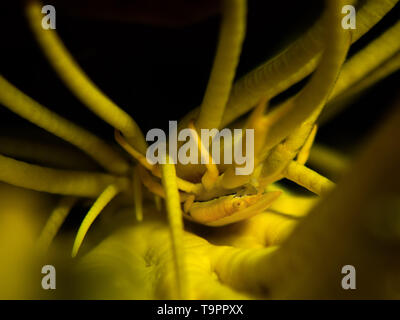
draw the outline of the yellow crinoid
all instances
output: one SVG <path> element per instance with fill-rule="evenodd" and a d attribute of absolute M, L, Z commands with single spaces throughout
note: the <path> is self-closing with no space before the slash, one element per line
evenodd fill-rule
<path fill-rule="evenodd" d="M 43 144 L 24 152 L 13 147 L 16 140 L 4 138 L 1 142 L 0 180 L 14 186 L 37 191 L 32 198 L 39 198 L 47 193 L 61 195 L 56 206 L 50 199 L 46 206 L 54 206 L 39 236 L 33 230 L 27 237 L 35 242 L 30 254 L 34 260 L 44 261 L 62 259 L 64 265 L 58 273 L 78 287 L 79 291 L 59 290 L 56 297 L 154 299 L 343 298 L 381 297 L 394 298 L 399 297 L 399 234 L 399 172 L 397 168 L 400 156 L 395 137 L 400 137 L 400 114 L 397 108 L 352 163 L 335 151 L 313 144 L 318 125 L 330 119 L 366 88 L 398 70 L 400 63 L 400 25 L 397 21 L 358 51 L 348 54 L 353 44 L 394 8 L 396 0 L 338 1 L 326 0 L 321 14 L 312 26 L 279 53 L 234 82 L 247 26 L 247 0 L 221 0 L 218 44 L 208 83 L 200 106 L 189 112 L 178 124 L 179 129 L 188 129 L 201 159 L 208 163 L 191 164 L 169 161 L 174 155 L 166 153 L 163 163 L 149 163 L 146 157 L 147 143 L 141 130 L 128 111 L 118 106 L 94 84 L 70 54 L 55 30 L 42 28 L 42 3 L 30 0 L 24 6 L 29 25 L 44 54 L 66 87 L 91 111 L 114 129 L 115 139 L 122 148 L 111 144 L 32 99 L 0 74 L 0 105 L 78 148 L 98 164 L 85 166 L 80 156 L 53 156 L 56 166 L 44 166 L 53 151 Z M 236 171 L 244 166 L 240 163 L 215 162 L 215 156 L 199 137 L 203 129 L 221 129 L 240 128 L 242 141 L 248 138 L 246 129 L 254 129 L 254 171 L 239 176 Z M 68 241 L 53 244 L 53 240 L 71 210 L 84 207 L 87 198 L 94 199 L 77 232 L 72 247 L 65 248 Z M 341 269 L 350 264 L 358 270 L 358 291 L 343 290 Z M 356 29 L 343 28 L 343 9 L 345 5 L 356 7 Z M 301 88 L 278 103 L 269 102 L 310 75 Z M 299 194 L 279 183 L 283 179 L 290 180 L 314 195 Z M 335 178 L 341 175 L 338 185 L 306 165 L 309 158 L 313 166 Z M 14 251 L 22 255 L 29 242 L 21 236 Z M 104 210 L 104 217 L 86 241 L 86 235 L 91 225 Z M 4 230 L 14 223 L 17 233 L 30 227 L 4 219 Z M 224 152 L 234 146 L 225 144 L 218 152 L 223 160 L 232 152 Z M 23 198 L 31 198 L 27 193 L 11 188 Z M 63 256 L 65 249 L 72 253 L 72 258 Z M 76 167 L 65 166 L 70 158 Z M 81 244 L 86 244 L 84 252 L 80 253 Z M 0 255 L 9 252 L 0 248 Z M 12 204 L 5 209 L 12 212 Z M 38 297 L 34 291 L 29 297 Z"/>

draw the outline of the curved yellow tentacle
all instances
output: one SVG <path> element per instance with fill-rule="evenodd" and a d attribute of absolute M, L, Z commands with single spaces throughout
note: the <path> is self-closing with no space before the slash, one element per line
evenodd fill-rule
<path fill-rule="evenodd" d="M 50 245 L 67 216 L 72 208 L 77 202 L 78 198 L 74 197 L 63 197 L 55 208 L 50 215 L 40 235 L 36 245 L 39 252 L 44 253 L 49 249 Z"/>
<path fill-rule="evenodd" d="M 283 176 L 300 185 L 304 187 L 314 193 L 321 196 L 332 190 L 335 185 L 333 182 L 314 171 L 300 164 L 295 161 L 291 161 L 282 172 Z"/>
<path fill-rule="evenodd" d="M 137 221 L 142 221 L 143 219 L 143 207 L 142 200 L 143 202 L 142 194 L 141 183 L 138 171 L 138 170 L 137 166 L 134 170 L 133 175 L 133 193 L 134 199 L 135 213 Z"/>
<path fill-rule="evenodd" d="M 112 184 L 107 187 L 100 195 L 94 203 L 85 217 L 80 226 L 76 237 L 73 245 L 72 254 L 71 252 L 72 258 L 76 256 L 81 245 L 87 232 L 94 221 L 104 208 L 121 190 L 117 185 Z"/>
<path fill-rule="evenodd" d="M 188 297 L 188 288 L 184 254 L 183 249 L 183 221 L 180 200 L 176 177 L 175 165 L 170 160 L 169 156 L 166 154 L 166 164 L 161 165 L 162 179 L 162 183 L 165 191 L 166 197 L 165 197 L 172 242 L 174 256 L 175 272 L 176 272 L 177 298 Z"/>
<path fill-rule="evenodd" d="M 246 18 L 246 0 L 222 0 L 222 20 L 221 24 L 217 51 L 212 70 L 205 94 L 200 108 L 200 112 L 196 122 L 196 127 L 210 129 L 219 127 L 230 92 L 236 69 L 238 64 L 245 32 Z"/>
<path fill-rule="evenodd" d="M 106 186 L 112 184 L 117 184 L 122 189 L 127 189 L 130 184 L 129 180 L 125 177 L 121 177 L 95 172 L 91 172 L 67 170 L 55 169 L 30 164 L 0 155 L 0 180 L 13 185 L 34 190 L 65 195 L 72 195 L 86 197 L 97 197 Z"/>
<path fill-rule="evenodd" d="M 359 52 L 343 65 L 343 68 L 339 77 L 331 94 L 330 99 L 334 98 L 348 88 L 363 78 L 372 70 L 376 68 L 384 61 L 388 59 L 400 50 L 400 22 L 397 22 L 396 24 L 387 30 L 380 36 L 369 44 L 364 49 Z"/>

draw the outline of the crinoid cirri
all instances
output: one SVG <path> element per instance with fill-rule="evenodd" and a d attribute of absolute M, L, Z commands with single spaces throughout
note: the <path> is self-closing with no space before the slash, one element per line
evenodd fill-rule
<path fill-rule="evenodd" d="M 135 1 L 116 4 L 111 1 L 53 1 L 51 5 L 32 0 L 17 4 L 2 4 L 2 34 L 0 71 L 0 243 L 0 298 L 225 299 L 398 298 L 400 294 L 400 173 L 399 166 L 400 110 L 395 97 L 400 61 L 400 24 L 395 14 L 397 0 L 350 0 L 265 3 L 257 0 L 183 1 Z M 37 272 L 45 264 L 44 273 L 57 269 L 57 290 L 52 290 L 52 278 Z M 37 289 L 40 283 L 49 290 Z"/>

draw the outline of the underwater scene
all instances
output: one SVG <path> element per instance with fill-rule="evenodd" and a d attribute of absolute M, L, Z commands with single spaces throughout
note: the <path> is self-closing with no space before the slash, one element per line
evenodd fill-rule
<path fill-rule="evenodd" d="M 400 299 L 400 33 L 398 0 L 323 0 L 301 1 L 225 0 L 95 0 L 11 1 L 0 2 L 0 258 L 0 300 L 23 300 L 40 299 L 207 300 Z"/>

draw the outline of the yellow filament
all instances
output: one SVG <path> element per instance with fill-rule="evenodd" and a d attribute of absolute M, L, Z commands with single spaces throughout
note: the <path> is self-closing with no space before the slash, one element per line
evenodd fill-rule
<path fill-rule="evenodd" d="M 139 152 L 127 142 L 118 130 L 115 130 L 114 133 L 115 138 L 118 143 L 132 156 L 142 165 L 147 169 L 151 171 L 155 170 L 155 166 L 149 163 L 144 155 Z"/>
<path fill-rule="evenodd" d="M 72 258 L 76 256 L 81 245 L 87 232 L 94 221 L 104 208 L 121 190 L 118 186 L 112 184 L 107 187 L 100 195 L 94 203 L 88 212 L 81 224 L 74 242 L 72 252 Z"/>
<path fill-rule="evenodd" d="M 296 161 L 300 164 L 304 165 L 307 161 L 309 157 L 311 149 L 313 145 L 314 140 L 317 132 L 317 125 L 314 125 L 303 146 L 299 152 L 297 156 Z"/>
<path fill-rule="evenodd" d="M 310 169 L 294 161 L 291 161 L 288 166 L 284 169 L 282 174 L 287 178 L 304 187 L 314 193 L 318 195 L 324 195 L 332 189 L 335 185 L 333 182 Z"/>
<path fill-rule="evenodd" d="M 282 171 L 296 156 L 302 152 L 303 148 L 307 148 L 306 144 L 312 144 L 313 139 L 312 135 L 316 135 L 316 128 L 313 130 L 314 125 L 309 122 L 305 122 L 291 134 L 281 143 L 276 146 L 268 153 L 264 150 L 263 154 L 267 153 L 267 157 L 263 165 L 261 173 L 261 185 L 265 186 L 282 178 Z M 306 154 L 300 156 L 303 157 L 308 155 Z"/>
<path fill-rule="evenodd" d="M 201 140 L 193 123 L 191 123 L 193 122 L 189 123 L 189 128 L 195 133 L 191 136 L 194 138 L 195 142 L 197 145 L 201 156 L 206 163 L 205 164 L 207 170 L 205 174 L 203 175 L 202 179 L 202 183 L 206 189 L 206 190 L 210 190 L 215 184 L 218 178 L 219 174 L 218 168 L 217 167 L 212 157 L 207 149 L 203 144 Z"/>
<path fill-rule="evenodd" d="M 238 64 L 245 32 L 246 16 L 246 0 L 222 0 L 222 18 L 217 51 L 208 85 L 200 109 L 200 113 L 195 125 L 199 128 L 205 128 L 209 129 L 218 128 L 220 124 L 230 92 L 235 73 L 236 68 Z"/>
<path fill-rule="evenodd" d="M 177 292 L 177 299 L 188 298 L 187 279 L 183 243 L 184 234 L 183 233 L 183 221 L 179 194 L 176 177 L 175 165 L 170 160 L 167 154 L 166 164 L 161 165 L 162 178 L 162 182 L 165 191 L 166 197 L 165 197 L 172 242 L 172 248 L 174 255 L 174 260 L 176 276 Z"/>
<path fill-rule="evenodd" d="M 270 126 L 274 119 L 265 115 L 264 114 L 267 108 L 267 101 L 265 98 L 260 101 L 258 105 L 251 114 L 248 119 L 244 129 L 254 129 L 254 168 L 258 168 L 257 167 L 260 161 L 260 157 L 262 152 L 262 148 L 265 143 Z M 249 182 L 251 176 L 255 177 L 255 171 L 249 175 L 236 175 L 236 168 L 239 167 L 236 163 L 232 163 L 232 164 L 228 166 L 223 175 L 221 183 L 222 186 L 227 189 L 232 189 L 240 186 L 245 184 Z M 246 131 L 243 136 L 242 141 L 246 141 Z M 244 144 L 242 144 L 242 148 L 246 148 Z"/>
<path fill-rule="evenodd" d="M 133 176 L 133 188 L 134 198 L 135 212 L 137 221 L 142 221 L 143 219 L 142 191 L 141 187 L 141 183 L 138 171 L 138 168 L 135 168 Z"/>
<path fill-rule="evenodd" d="M 13 185 L 34 190 L 58 194 L 79 196 L 86 197 L 97 197 L 106 186 L 112 184 L 117 184 L 122 189 L 128 188 L 129 184 L 129 180 L 124 177 L 119 177 L 104 173 L 54 169 L 30 164 L 0 155 L 0 180 Z"/>
<path fill-rule="evenodd" d="M 52 212 L 45 225 L 40 235 L 37 243 L 37 247 L 40 253 L 45 253 L 49 247 L 68 214 L 77 201 L 77 198 L 73 197 L 63 197 L 57 206 Z"/>

